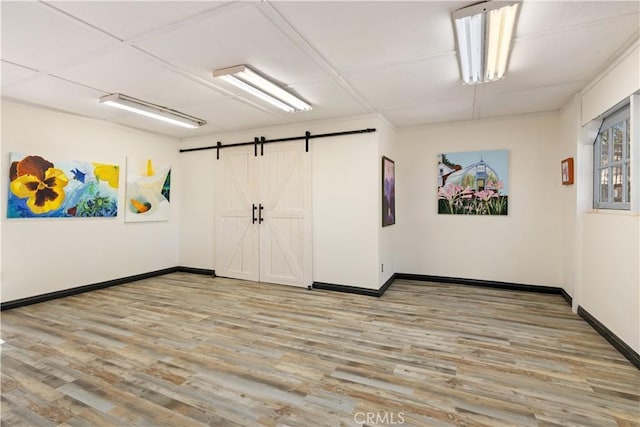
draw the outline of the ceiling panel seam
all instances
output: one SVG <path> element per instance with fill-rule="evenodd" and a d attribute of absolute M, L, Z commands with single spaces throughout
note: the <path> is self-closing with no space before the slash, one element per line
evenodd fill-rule
<path fill-rule="evenodd" d="M 551 88 L 561 88 L 566 86 L 581 85 L 585 85 L 590 79 L 579 79 L 577 80 L 572 80 L 550 84 L 537 85 L 533 86 L 523 86 L 515 88 L 502 89 L 498 89 L 490 91 L 480 90 L 479 96 L 488 95 L 498 95 L 518 93 L 524 92 L 537 91 L 542 89 Z M 482 90 L 482 85 L 478 87 Z"/>
<path fill-rule="evenodd" d="M 256 108 L 273 116 L 282 119 L 286 117 L 277 113 L 261 105 L 254 103 L 249 100 L 239 96 L 228 90 L 217 85 L 211 81 L 199 77 L 180 67 L 137 46 L 130 46 L 128 47 L 148 57 L 161 66 L 167 69 L 193 81 L 209 89 L 218 91 L 223 95 L 227 97 L 243 103 L 248 106 Z"/>
<path fill-rule="evenodd" d="M 429 100 L 425 102 L 421 102 L 415 101 L 409 104 L 395 105 L 392 106 L 379 108 L 377 112 L 380 113 L 390 112 L 399 110 L 416 109 L 420 108 L 422 106 L 429 106 L 442 104 L 444 102 L 464 102 L 466 98 L 462 97 L 458 97 L 454 99 L 450 98 L 440 98 Z"/>
<path fill-rule="evenodd" d="M 0 59 L 0 62 L 4 62 L 8 64 L 23 68 L 30 70 L 31 71 L 38 72 L 41 71 L 32 67 L 27 66 L 20 64 L 4 59 Z"/>
<path fill-rule="evenodd" d="M 103 90 L 103 89 L 96 88 L 82 83 L 49 73 L 47 75 L 51 77 L 52 78 L 67 82 L 78 86 L 82 87 L 105 94 L 107 94 L 111 93 L 111 92 Z"/>
<path fill-rule="evenodd" d="M 607 18 L 584 22 L 554 28 L 550 30 L 544 30 L 526 34 L 516 35 L 514 42 L 542 37 L 575 30 L 584 29 L 591 27 L 605 25 L 611 22 L 635 15 L 640 20 L 640 13 L 629 13 Z"/>
<path fill-rule="evenodd" d="M 471 119 L 475 120 L 479 117 L 480 111 L 479 113 L 480 108 L 480 104 L 478 101 L 478 85 L 474 85 L 473 101 L 472 106 L 472 115 Z"/>
<path fill-rule="evenodd" d="M 105 35 L 114 39 L 114 41 L 122 42 L 125 41 L 107 31 L 80 18 L 65 11 L 60 9 L 49 3 L 40 0 L 40 3 L 54 10 L 59 13 L 64 15 L 80 23 Z"/>
<path fill-rule="evenodd" d="M 45 6 L 111 38 L 122 46 L 133 50 L 151 59 L 157 64 L 170 71 L 174 72 L 199 84 L 245 104 L 282 119 L 283 117 L 260 105 L 240 97 L 229 91 L 211 82 L 201 78 L 164 59 L 150 53 L 134 44 L 144 38 L 167 32 L 176 28 L 210 16 L 216 14 L 220 14 L 221 10 L 228 11 L 234 10 L 245 6 L 235 2 L 226 4 L 170 24 L 155 29 L 128 39 L 122 39 L 101 28 L 75 16 L 44 1 L 39 2 Z M 39 75 L 46 75 L 83 87 L 105 93 L 113 92 L 99 89 L 56 75 L 58 69 L 65 69 L 83 62 L 118 48 L 110 46 L 99 50 L 75 62 L 53 70 L 33 70 L 39 72 Z M 13 64 L 24 68 L 33 69 L 19 64 Z M 21 78 L 20 82 L 26 80 Z"/>
<path fill-rule="evenodd" d="M 376 110 L 371 104 L 336 71 L 335 67 L 330 64 L 328 60 L 323 57 L 318 50 L 297 31 L 293 25 L 280 14 L 274 5 L 267 1 L 262 1 L 257 6 L 261 13 L 268 19 L 284 34 L 291 40 L 308 56 L 327 73 L 357 102 L 369 112 L 375 112 Z"/>
<path fill-rule="evenodd" d="M 455 57 L 457 51 L 451 50 L 427 55 L 401 60 L 397 60 L 375 65 L 375 71 L 379 71 L 392 68 L 408 65 L 419 63 L 434 59 L 453 56 Z M 371 66 L 366 66 L 368 67 L 354 68 L 340 74 L 343 76 L 350 76 L 371 71 Z"/>
<path fill-rule="evenodd" d="M 169 33 L 182 27 L 196 23 L 201 20 L 205 20 L 213 16 L 223 15 L 248 6 L 246 3 L 230 2 L 185 18 L 181 20 L 161 26 L 143 33 L 134 36 L 126 39 L 124 42 L 131 45 L 135 45 L 138 43 L 150 38 Z"/>

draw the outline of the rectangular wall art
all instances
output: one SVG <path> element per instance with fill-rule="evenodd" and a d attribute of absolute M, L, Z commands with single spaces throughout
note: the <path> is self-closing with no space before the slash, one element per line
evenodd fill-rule
<path fill-rule="evenodd" d="M 561 161 L 561 177 L 563 185 L 572 185 L 574 181 L 574 162 L 572 157 L 570 157 Z"/>
<path fill-rule="evenodd" d="M 486 151 L 448 153 L 439 155 L 438 172 L 438 214 L 485 215 L 507 215 L 508 211 L 508 150 L 491 150 Z"/>
<path fill-rule="evenodd" d="M 395 224 L 395 162 L 384 156 L 382 158 L 382 227 Z"/>
<path fill-rule="evenodd" d="M 116 217 L 118 210 L 119 166 L 115 165 L 84 161 L 56 161 L 37 155 L 10 153 L 9 185 L 7 211 L 7 218 L 70 217 Z"/>
<path fill-rule="evenodd" d="M 136 159 L 128 158 L 125 197 L 125 222 L 164 221 L 169 220 L 171 172 L 170 164 L 149 159 Z"/>

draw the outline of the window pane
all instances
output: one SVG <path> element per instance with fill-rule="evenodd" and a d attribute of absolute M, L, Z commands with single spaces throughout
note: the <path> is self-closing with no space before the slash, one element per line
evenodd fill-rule
<path fill-rule="evenodd" d="M 593 150 L 594 186 L 593 201 L 594 208 L 615 209 L 630 209 L 632 184 L 640 186 L 640 182 L 631 183 L 631 129 L 630 106 L 625 106 L 612 113 L 603 120 L 599 134 L 594 144 Z M 638 187 L 632 187 L 637 193 Z"/>
<path fill-rule="evenodd" d="M 609 177 L 608 173 L 610 169 L 606 168 L 600 171 L 600 202 L 608 202 L 609 200 L 608 191 Z"/>
<path fill-rule="evenodd" d="M 630 121 L 630 119 L 625 120 L 626 126 L 626 159 L 630 159 L 631 143 Z"/>
<path fill-rule="evenodd" d="M 623 183 L 622 185 L 623 170 L 622 165 L 617 165 L 619 166 L 614 166 L 612 170 L 613 174 L 612 179 L 613 177 L 613 202 L 618 203 L 623 203 Z"/>
<path fill-rule="evenodd" d="M 631 163 L 626 163 L 625 167 L 627 168 L 627 203 L 631 203 Z"/>
<path fill-rule="evenodd" d="M 600 166 L 608 165 L 609 161 L 608 153 L 609 155 L 609 146 L 608 142 L 609 136 L 608 129 L 600 134 L 599 146 L 600 156 Z"/>
<path fill-rule="evenodd" d="M 622 160 L 624 139 L 624 121 L 612 127 L 613 147 L 613 161 L 618 161 Z"/>

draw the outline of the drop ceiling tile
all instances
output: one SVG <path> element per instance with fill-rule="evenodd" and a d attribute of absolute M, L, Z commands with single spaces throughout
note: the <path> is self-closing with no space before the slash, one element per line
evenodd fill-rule
<path fill-rule="evenodd" d="M 4 61 L 1 61 L 0 76 L 1 76 L 2 86 L 34 76 L 38 74 L 38 72 L 34 70 Z"/>
<path fill-rule="evenodd" d="M 298 84 L 292 87 L 298 94 L 304 94 L 304 98 L 312 104 L 312 110 L 307 112 L 301 112 L 288 115 L 291 119 L 290 121 L 296 121 L 315 120 L 325 118 L 346 116 L 363 114 L 369 112 L 359 103 L 342 87 L 335 81 L 331 79 L 323 79 L 323 80 Z"/>
<path fill-rule="evenodd" d="M 224 97 L 221 93 L 213 89 L 166 68 L 144 54 L 127 47 L 122 47 L 117 50 L 100 56 L 76 66 L 59 71 L 56 75 L 108 93 L 122 93 L 149 102 L 175 109 L 188 105 L 209 102 L 214 99 Z"/>
<path fill-rule="evenodd" d="M 227 2 L 204 1 L 94 1 L 54 1 L 49 3 L 54 7 L 72 15 L 121 39 L 125 40 L 180 21 L 227 4 Z"/>
<path fill-rule="evenodd" d="M 440 102 L 421 104 L 405 108 L 386 110 L 380 112 L 397 127 L 415 126 L 419 125 L 466 120 L 471 120 L 473 117 L 473 97 L 469 96 L 464 98 L 444 100 Z"/>
<path fill-rule="evenodd" d="M 514 45 L 507 73 L 503 81 L 486 85 L 498 91 L 528 88 L 579 81 L 587 81 L 592 79 L 606 67 L 608 61 L 616 52 L 638 29 L 638 16 L 627 16 L 586 27 L 574 28 L 558 33 L 548 33 L 537 36 L 518 38 Z"/>
<path fill-rule="evenodd" d="M 638 14 L 640 10 L 640 2 L 636 1 L 527 1 L 522 3 L 522 8 L 517 26 L 516 37 L 550 31 L 557 31 L 562 28 L 587 24 L 596 21 L 606 20 L 611 18 L 629 14 Z M 638 17 L 636 17 L 636 30 L 638 26 Z"/>
<path fill-rule="evenodd" d="M 540 112 L 557 111 L 567 104 L 571 99 L 581 88 L 581 84 L 570 83 L 563 85 L 534 88 L 533 89 L 516 91 L 501 93 L 493 93 L 487 94 L 479 93 L 477 98 L 478 112 L 478 118 L 484 118 L 489 117 Z"/>
<path fill-rule="evenodd" d="M 454 39 L 450 14 L 454 10 L 468 4 L 464 2 L 428 1 L 416 2 L 388 1 L 366 1 L 364 2 L 277 2 L 274 6 L 296 29 L 309 42 L 339 71 L 343 72 L 407 60 L 411 60 L 436 53 L 454 51 Z"/>
<path fill-rule="evenodd" d="M 287 116 L 287 113 L 272 113 L 265 111 L 232 98 L 224 98 L 208 104 L 196 105 L 190 107 L 190 114 L 205 120 L 212 126 L 223 129 L 226 131 L 248 129 L 264 126 L 270 126 L 285 122 L 282 118 Z"/>
<path fill-rule="evenodd" d="M 432 102 L 452 98 L 459 98 L 473 93 L 473 87 L 463 85 L 459 77 L 459 72 L 456 58 L 453 53 L 420 61 L 345 75 L 345 79 L 375 108 L 381 110 Z"/>
<path fill-rule="evenodd" d="M 3 97 L 11 98 L 59 110 L 86 116 L 104 119 L 109 119 L 118 116 L 118 111 L 98 103 L 98 97 L 105 95 L 105 93 L 74 84 L 67 81 L 46 75 L 42 75 L 21 84 L 11 85 L 3 88 L 2 93 Z"/>
<path fill-rule="evenodd" d="M 172 63 L 204 79 L 212 79 L 212 70 L 243 64 L 252 66 L 269 77 L 286 85 L 302 81 L 325 77 L 326 73 L 312 60 L 288 37 L 261 13 L 253 3 L 240 3 L 219 9 L 219 13 L 208 15 L 184 27 L 178 26 L 172 31 L 139 40 L 136 46 L 156 56 Z"/>
<path fill-rule="evenodd" d="M 117 46 L 118 42 L 113 38 L 41 3 L 35 2 L 18 1 L 12 2 L 0 1 L 2 29 L 1 51 L 3 59 L 23 66 L 41 71 L 49 71 L 65 65 L 77 62 L 90 55 L 103 50 Z"/>

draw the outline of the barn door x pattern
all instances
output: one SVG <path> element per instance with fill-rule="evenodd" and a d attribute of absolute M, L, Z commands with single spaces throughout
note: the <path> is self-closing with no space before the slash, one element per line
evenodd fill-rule
<path fill-rule="evenodd" d="M 216 273 L 220 276 L 298 286 L 308 286 L 311 282 L 311 239 L 310 154 L 306 153 L 301 143 L 289 142 L 266 147 L 259 156 L 250 145 L 225 149 L 216 166 Z"/>

